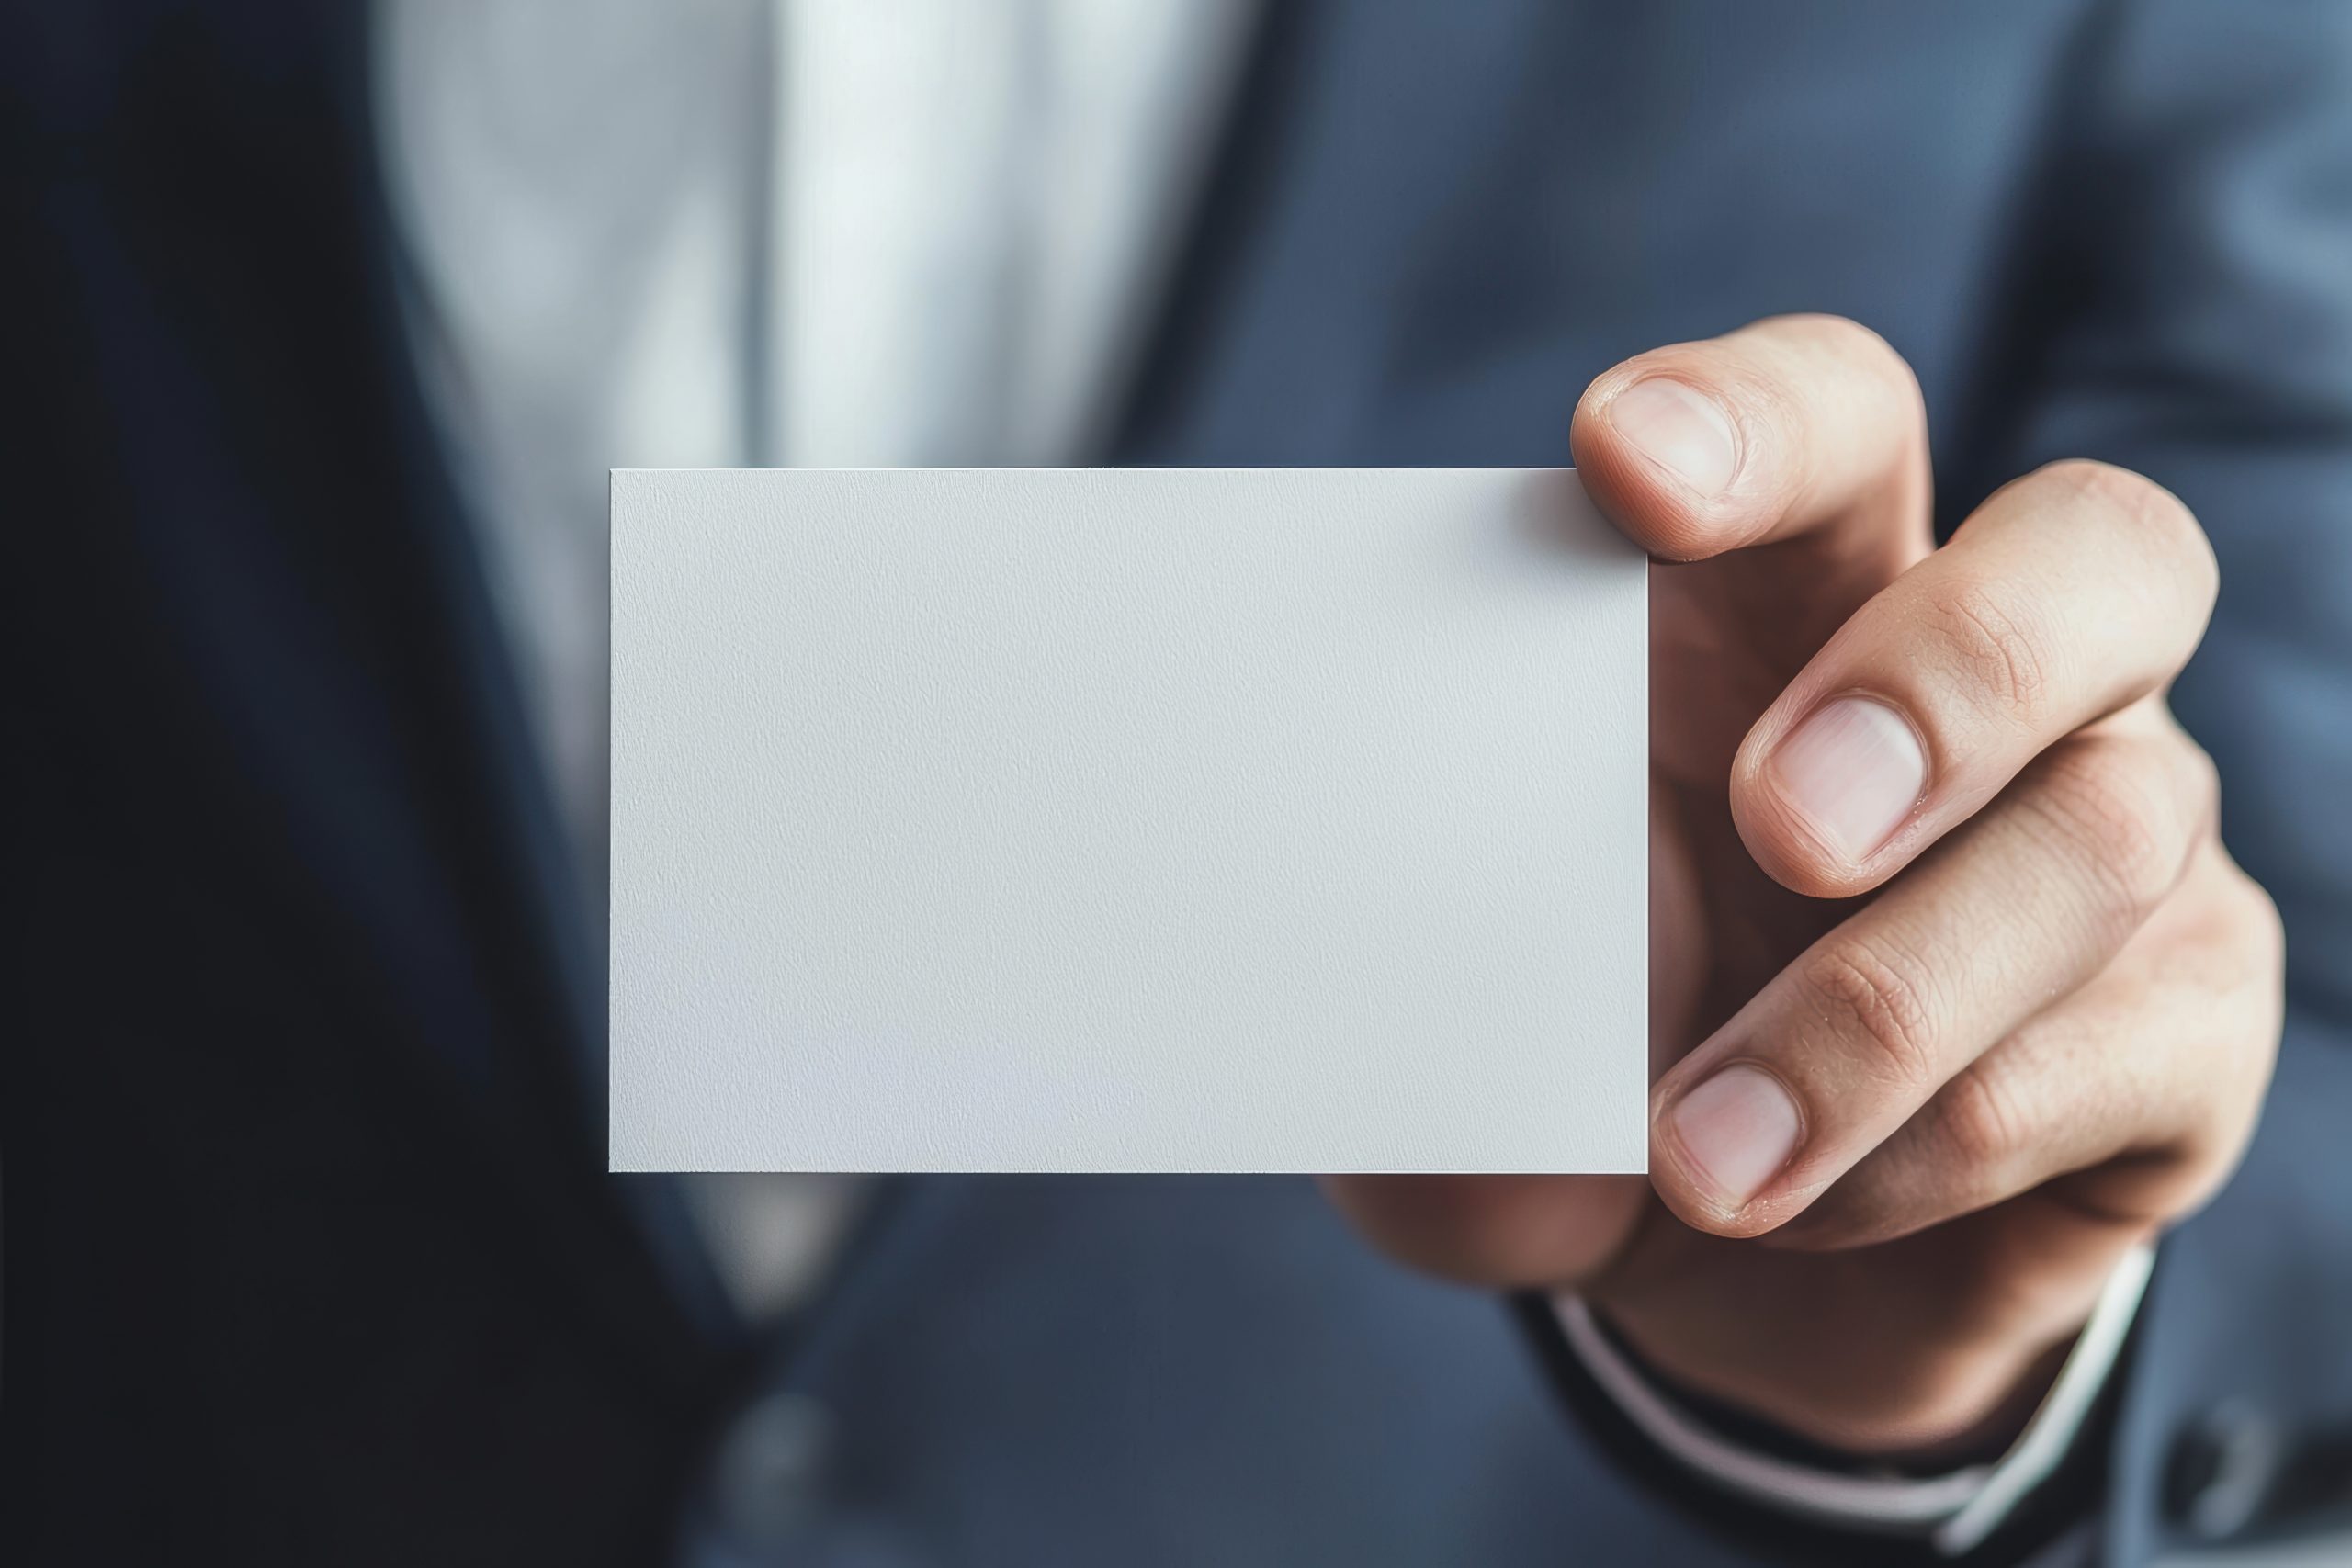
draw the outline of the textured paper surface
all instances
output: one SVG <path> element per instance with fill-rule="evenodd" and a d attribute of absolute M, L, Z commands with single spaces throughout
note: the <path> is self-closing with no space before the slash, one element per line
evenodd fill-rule
<path fill-rule="evenodd" d="M 631 470 L 613 474 L 613 763 L 610 1162 L 618 1169 L 1154 1171 L 1639 1171 L 1645 1158 L 1645 567 L 1559 470 Z"/>

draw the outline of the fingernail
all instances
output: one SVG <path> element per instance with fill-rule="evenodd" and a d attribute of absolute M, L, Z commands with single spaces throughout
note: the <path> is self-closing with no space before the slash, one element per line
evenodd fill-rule
<path fill-rule="evenodd" d="M 1714 1190 L 1716 1197 L 1729 1210 L 1744 1206 L 1781 1169 L 1796 1148 L 1802 1121 L 1792 1097 L 1771 1075 L 1752 1066 L 1734 1066 L 1722 1070 L 1683 1096 L 1669 1114 L 1674 1133 L 1686 1156 Z"/>
<path fill-rule="evenodd" d="M 1902 714 L 1888 704 L 1867 698 L 1845 697 L 1827 704 L 1810 716 L 1779 748 L 1771 763 L 1781 792 L 1830 849 L 1855 863 L 1866 858 L 1906 818 L 1925 788 L 1927 765 L 1917 733 Z"/>
<path fill-rule="evenodd" d="M 1728 488 L 1736 468 L 1737 454 L 1734 424 L 1719 402 L 1679 381 L 1666 377 L 1653 377 L 1636 382 L 1608 404 L 1609 423 L 1637 449 L 1702 498 L 1713 498 Z"/>

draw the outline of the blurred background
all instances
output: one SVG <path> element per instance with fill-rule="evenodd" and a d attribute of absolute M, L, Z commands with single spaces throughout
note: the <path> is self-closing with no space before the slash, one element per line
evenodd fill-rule
<path fill-rule="evenodd" d="M 1559 463 L 1581 388 L 1628 354 L 1796 309 L 1852 315 L 1905 353 L 1928 396 L 1941 525 L 2040 460 L 2093 454 L 2150 472 L 2196 506 L 2223 558 L 2223 605 L 2176 703 L 2231 780 L 2225 834 L 2286 911 L 2290 937 L 2289 1095 L 2239 1186 L 2169 1253 L 2111 1441 L 2101 1523 L 2053 1550 L 2246 1566 L 2352 1562 L 2352 28 L 2338 6 L 1294 4 L 1272 0 L 410 0 L 323 6 L 17 3 L 0 7 L 0 285 L 11 305 L 0 382 L 14 487 L 5 614 L 25 802 L 11 827 L 15 1011 L 1 1083 L 11 1495 L 28 1562 L 212 1547 L 247 1562 L 1544 1561 L 1577 1539 L 1600 1561 L 1737 1562 L 1689 1510 L 1611 1480 L 1605 1446 L 1566 1421 L 1495 1308 L 1369 1258 L 1308 1190 L 1262 1182 L 1040 1183 L 741 1175 L 616 1179 L 602 1172 L 607 470 L 652 466 Z"/>

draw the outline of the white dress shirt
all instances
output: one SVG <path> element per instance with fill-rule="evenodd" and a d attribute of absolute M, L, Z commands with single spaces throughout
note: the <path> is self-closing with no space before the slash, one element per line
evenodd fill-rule
<path fill-rule="evenodd" d="M 407 256 L 411 333 L 445 444 L 469 501 L 544 756 L 602 926 L 606 828 L 607 470 L 616 467 L 1051 465 L 1099 451 L 1194 194 L 1247 32 L 1250 0 L 386 0 L 378 6 L 374 80 L 381 159 Z M 2041 1411 L 2007 1459 L 1927 1481 L 1832 1475 L 1754 1454 L 1709 1432 L 1616 1353 L 1573 1296 L 1558 1303 L 1564 1332 L 1596 1380 L 1662 1450 L 1726 1489 L 1838 1525 L 1928 1534 L 1954 1554 L 1978 1541 L 2063 1454 L 2113 1360 L 2147 1273 L 2143 1255 L 2120 1272 Z M 757 1319 L 790 1303 L 819 1279 L 855 1192 L 846 1179 L 728 1176 L 690 1184 L 696 1217 L 741 1306 Z"/>
<path fill-rule="evenodd" d="M 601 936 L 607 833 L 608 469 L 620 467 L 1050 465 L 1081 460 L 1102 437 L 1203 165 L 1249 18 L 1242 0 L 388 0 L 377 9 L 374 76 L 381 157 L 412 277 L 410 321 L 442 435 L 478 519 L 484 558 Z M 732 1176 L 689 1180 L 687 1197 L 739 1307 L 758 1319 L 788 1306 L 816 1282 L 855 1200 L 855 1183 L 828 1178 Z"/>

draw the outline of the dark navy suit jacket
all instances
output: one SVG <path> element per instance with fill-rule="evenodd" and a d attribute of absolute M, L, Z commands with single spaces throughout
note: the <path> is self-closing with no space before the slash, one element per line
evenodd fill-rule
<path fill-rule="evenodd" d="M 1302 1183 L 910 1179 L 881 1203 L 829 1292 L 772 1350 L 732 1330 L 666 1245 L 662 1188 L 603 1172 L 600 981 L 469 541 L 402 351 L 389 225 L 372 158 L 358 7 L 14 2 L 0 23 L 0 441 L 6 444 L 6 971 L 0 1060 L 6 1301 L 0 1552 L 9 1562 L 635 1563 L 660 1553 L 714 1435 L 763 1375 L 831 1411 L 831 1435 L 787 1531 L 814 1562 L 1521 1563 L 1827 1561 L 1835 1542 L 1773 1543 L 1695 1492 L 1629 1483 L 1623 1435 L 1566 1415 L 1501 1304 L 1380 1264 Z M 1884 332 L 1925 383 L 1946 521 L 2040 459 L 2090 455 L 2144 469 L 2198 509 L 2223 562 L 2221 610 L 2177 705 L 2224 770 L 2227 841 L 2286 911 L 2292 1014 L 2267 1119 L 2235 1184 L 2169 1240 L 2105 1425 L 2055 1495 L 2127 1562 L 2192 1521 L 2265 1525 L 2325 1489 L 2352 1419 L 2352 12 L 2335 4 L 1405 4 L 1275 2 L 1112 460 L 1159 464 L 1556 463 L 1582 386 L 1621 355 L 1787 310 L 1842 311 Z"/>

